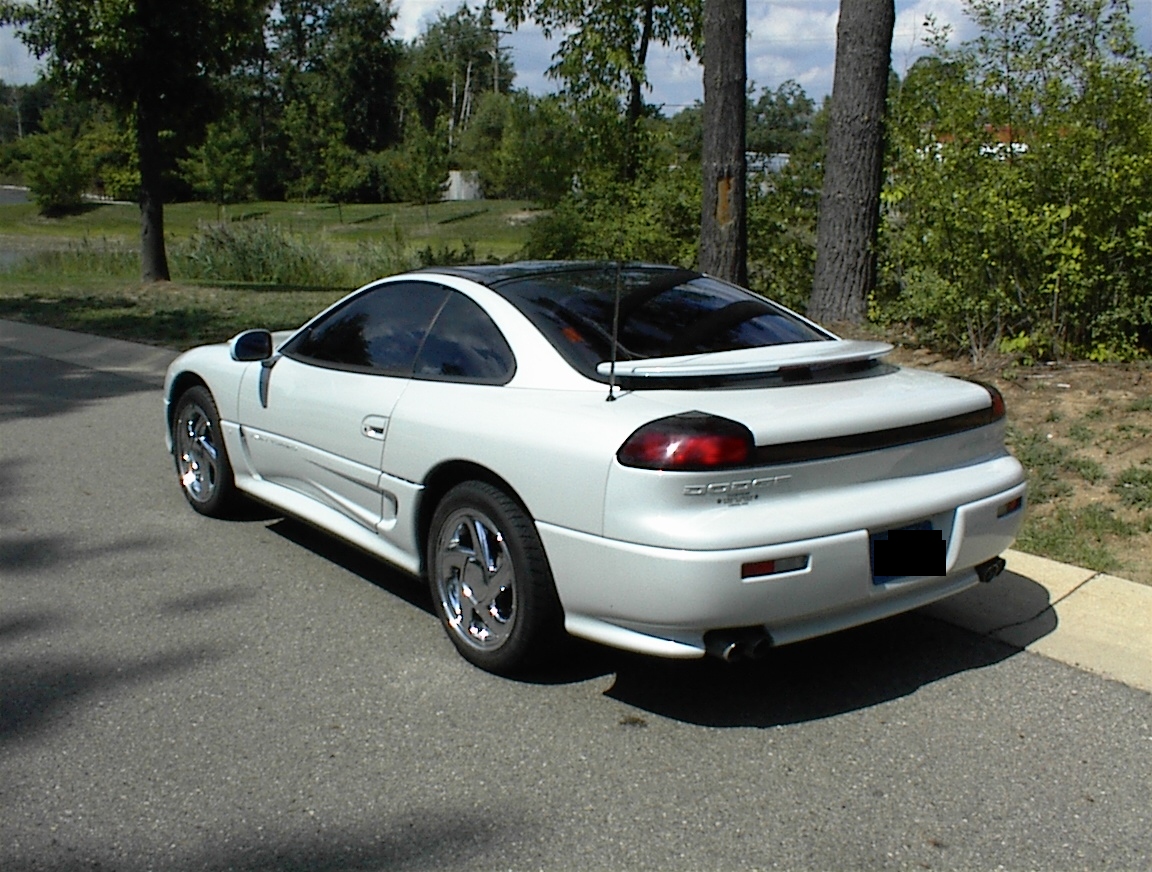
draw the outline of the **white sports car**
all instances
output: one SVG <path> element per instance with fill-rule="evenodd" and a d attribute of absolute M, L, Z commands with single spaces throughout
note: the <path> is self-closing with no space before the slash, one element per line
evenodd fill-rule
<path fill-rule="evenodd" d="M 573 263 L 520 263 L 422 270 L 379 280 L 347 296 L 291 334 L 245 331 L 226 344 L 191 349 L 171 364 L 165 384 L 166 422 L 180 486 L 196 511 L 226 516 L 243 494 L 316 525 L 429 583 L 435 607 L 459 652 L 481 668 L 504 673 L 529 667 L 567 634 L 664 657 L 753 657 L 769 648 L 916 608 L 996 576 L 1023 519 L 1024 471 L 1004 447 L 1004 403 L 994 388 L 886 363 L 888 344 L 844 340 L 752 292 L 694 272 L 662 266 Z"/>

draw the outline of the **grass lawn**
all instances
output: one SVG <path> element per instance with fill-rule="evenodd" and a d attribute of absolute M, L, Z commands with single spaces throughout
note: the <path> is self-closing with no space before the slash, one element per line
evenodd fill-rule
<path fill-rule="evenodd" d="M 534 212 L 533 204 L 517 201 L 440 202 L 425 206 L 400 204 L 339 206 L 322 203 L 251 203 L 226 208 L 218 220 L 216 206 L 200 203 L 176 203 L 165 207 L 166 231 L 173 282 L 148 285 L 139 282 L 138 254 L 139 213 L 135 204 L 91 204 L 78 214 L 56 219 L 42 218 L 33 204 L 0 205 L 0 317 L 178 348 L 220 340 L 252 325 L 280 329 L 296 326 L 347 291 L 378 276 L 417 266 L 425 249 L 435 256 L 457 256 L 470 246 L 476 260 L 512 260 L 523 247 Z M 347 280 L 272 284 L 196 280 L 182 274 L 184 263 L 179 255 L 207 226 L 221 221 L 235 226 L 257 221 L 280 226 L 314 254 L 343 262 L 340 271 Z"/>
<path fill-rule="evenodd" d="M 176 203 L 165 206 L 165 234 L 170 243 L 191 238 L 202 225 L 222 220 L 233 222 L 262 220 L 282 226 L 291 232 L 329 243 L 337 248 L 350 248 L 359 243 L 398 239 L 413 252 L 430 245 L 434 251 L 444 247 L 459 249 L 472 243 L 478 258 L 509 259 L 523 246 L 534 205 L 526 201 L 485 201 L 432 203 L 428 206 L 401 204 L 355 204 L 260 202 L 225 207 L 220 214 L 214 205 L 202 203 Z M 101 241 L 113 245 L 135 247 L 139 236 L 139 210 L 135 204 L 105 203 L 87 205 L 80 214 L 51 219 L 40 216 L 34 203 L 0 206 L 0 246 L 53 247 L 72 243 Z"/>

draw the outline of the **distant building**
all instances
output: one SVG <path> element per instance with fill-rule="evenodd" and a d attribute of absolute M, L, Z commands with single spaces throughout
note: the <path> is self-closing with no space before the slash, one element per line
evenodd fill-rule
<path fill-rule="evenodd" d="M 771 177 L 780 173 L 787 167 L 790 161 L 790 155 L 786 153 L 773 153 L 745 152 L 745 159 L 747 183 L 757 185 L 761 195 L 765 196 L 774 192 L 775 186 Z"/>
<path fill-rule="evenodd" d="M 478 171 L 450 170 L 441 198 L 444 201 L 472 201 L 485 199 Z"/>

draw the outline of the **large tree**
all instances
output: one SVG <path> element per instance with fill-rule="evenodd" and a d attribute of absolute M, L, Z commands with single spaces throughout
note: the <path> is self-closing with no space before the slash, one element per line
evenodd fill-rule
<path fill-rule="evenodd" d="M 210 103 L 211 77 L 226 73 L 259 40 L 266 0 L 102 0 L 0 0 L 0 22 L 17 26 L 21 38 L 38 58 L 46 59 L 49 75 L 81 96 L 107 102 L 133 121 L 140 169 L 141 269 L 145 282 L 170 279 L 164 243 L 163 178 L 168 158 L 161 143 L 165 130 L 188 134 L 191 123 L 208 121 L 198 111 Z"/>
<path fill-rule="evenodd" d="M 746 0 L 706 0 L 704 10 L 704 132 L 702 156 L 703 172 L 702 213 L 699 260 L 702 271 L 744 285 L 747 277 L 746 180 L 745 153 L 746 120 Z"/>
<path fill-rule="evenodd" d="M 861 323 L 867 314 L 867 296 L 875 286 L 880 194 L 883 181 L 884 122 L 895 12 L 893 0 L 841 0 L 824 176 L 818 221 L 816 265 L 808 314 L 815 319 L 833 322 Z"/>
<path fill-rule="evenodd" d="M 494 7 L 505 14 L 508 23 L 515 27 L 528 20 L 534 20 L 548 39 L 557 34 L 564 34 L 548 74 L 563 81 L 566 93 L 582 101 L 602 104 L 603 97 L 624 98 L 627 135 L 633 144 L 627 151 L 622 173 L 627 178 L 635 177 L 639 162 L 637 135 L 644 112 L 643 90 L 648 86 L 647 65 L 648 51 L 653 42 L 674 46 L 689 58 L 699 53 L 701 38 L 703 0 L 682 0 L 660 3 L 655 0 L 630 0 L 623 2 L 608 0 L 494 0 Z"/>

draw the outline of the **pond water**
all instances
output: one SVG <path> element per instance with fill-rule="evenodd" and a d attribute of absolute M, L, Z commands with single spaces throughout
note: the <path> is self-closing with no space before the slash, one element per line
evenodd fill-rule
<path fill-rule="evenodd" d="M 22 204 L 29 202 L 28 189 L 4 185 L 0 187 L 0 205 Z"/>

